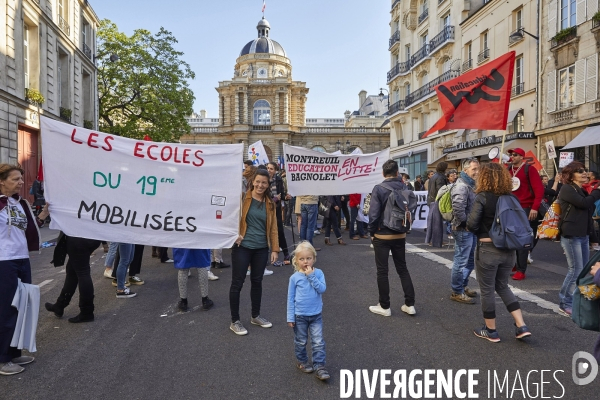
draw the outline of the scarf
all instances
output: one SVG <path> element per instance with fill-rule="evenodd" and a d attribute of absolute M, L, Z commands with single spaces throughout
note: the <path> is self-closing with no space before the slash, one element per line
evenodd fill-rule
<path fill-rule="evenodd" d="M 475 180 L 473 179 L 469 176 L 463 171 L 460 173 L 460 177 L 471 187 L 474 188 L 475 186 Z"/>

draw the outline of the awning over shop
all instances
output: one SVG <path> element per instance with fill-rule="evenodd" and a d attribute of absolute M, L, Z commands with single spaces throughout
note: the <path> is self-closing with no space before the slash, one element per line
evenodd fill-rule
<path fill-rule="evenodd" d="M 518 109 L 509 111 L 507 121 L 508 124 L 512 123 L 512 122 L 516 116 L 521 110 L 522 112 L 522 108 L 520 108 Z"/>
<path fill-rule="evenodd" d="M 563 150 L 596 145 L 600 145 L 600 125 L 588 127 L 581 132 L 578 136 L 561 149 L 561 151 Z"/>
<path fill-rule="evenodd" d="M 487 155 L 492 147 L 496 147 L 500 148 L 499 144 L 487 146 L 456 152 L 446 153 L 447 160 L 459 160 L 468 158 L 472 157 L 476 157 L 480 156 Z M 505 153 L 506 149 L 514 143 L 514 140 L 505 143 Z"/>

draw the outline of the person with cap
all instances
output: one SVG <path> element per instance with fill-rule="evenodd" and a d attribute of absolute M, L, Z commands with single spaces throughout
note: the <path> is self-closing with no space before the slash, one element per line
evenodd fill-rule
<path fill-rule="evenodd" d="M 510 162 L 508 169 L 512 179 L 512 193 L 518 198 L 521 205 L 528 216 L 529 222 L 533 232 L 537 232 L 537 227 L 539 223 L 538 214 L 538 210 L 544 195 L 544 188 L 537 169 L 524 162 L 525 152 L 521 147 L 507 150 L 510 157 Z M 528 262 L 532 261 L 529 257 L 530 250 L 518 250 L 517 253 L 516 265 L 513 269 L 514 273 L 513 280 L 524 280 Z M 538 239 L 534 239 L 534 244 L 531 250 L 535 247 Z"/>

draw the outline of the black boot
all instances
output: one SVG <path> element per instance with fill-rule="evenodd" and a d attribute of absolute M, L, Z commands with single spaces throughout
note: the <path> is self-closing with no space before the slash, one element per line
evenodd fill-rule
<path fill-rule="evenodd" d="M 61 318 L 64 313 L 64 309 L 69 305 L 72 295 L 62 291 L 57 300 L 55 304 L 49 303 L 45 303 L 45 307 L 47 311 L 54 313 L 56 317 Z"/>
<path fill-rule="evenodd" d="M 214 306 L 214 302 L 210 299 L 209 300 L 208 296 L 202 298 L 202 310 L 206 311 L 210 309 Z"/>
<path fill-rule="evenodd" d="M 184 299 L 182 297 L 178 303 L 178 308 L 179 310 L 184 312 L 188 310 L 188 304 L 187 299 Z"/>
<path fill-rule="evenodd" d="M 91 304 L 89 304 L 85 306 L 80 305 L 80 313 L 76 316 L 68 319 L 68 321 L 72 323 L 89 322 L 94 321 L 94 309 L 93 298 L 92 296 Z"/>

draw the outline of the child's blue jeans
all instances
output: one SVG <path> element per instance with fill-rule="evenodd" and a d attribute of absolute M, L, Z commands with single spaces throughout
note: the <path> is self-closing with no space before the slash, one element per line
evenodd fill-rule
<path fill-rule="evenodd" d="M 304 363 L 308 363 L 308 358 L 306 348 L 308 337 L 308 333 L 310 332 L 312 352 L 313 364 L 314 369 L 325 366 L 325 342 L 323 339 L 323 330 L 322 315 L 318 314 L 313 316 L 306 316 L 296 315 L 295 318 L 294 334 L 295 354 L 299 362 Z"/>

